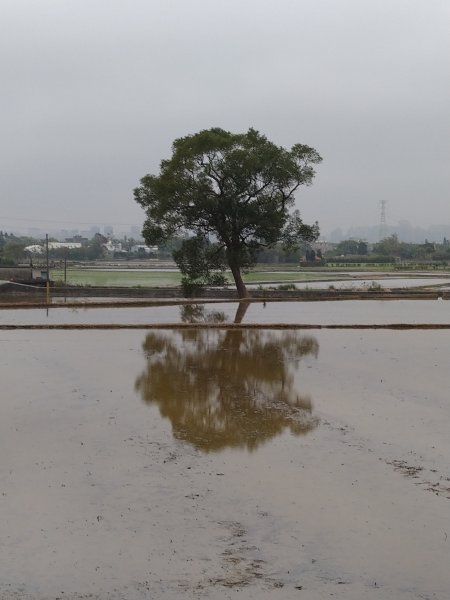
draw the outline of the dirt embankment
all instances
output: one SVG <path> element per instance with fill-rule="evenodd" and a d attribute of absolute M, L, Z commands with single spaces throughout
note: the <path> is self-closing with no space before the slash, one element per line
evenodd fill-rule
<path fill-rule="evenodd" d="M 421 288 L 370 289 L 287 290 L 275 290 L 271 289 L 251 290 L 248 301 L 290 301 L 370 300 L 379 299 L 387 300 L 406 299 L 450 299 L 450 290 L 433 289 L 425 286 Z M 69 287 L 52 287 L 51 292 L 51 298 L 58 299 L 67 299 L 66 306 L 70 306 L 70 299 L 112 298 L 110 306 L 119 305 L 115 300 L 123 298 L 153 302 L 158 300 L 165 301 L 188 302 L 226 300 L 235 301 L 238 297 L 235 289 L 205 289 L 194 298 L 185 298 L 180 287 L 143 288 L 121 287 L 95 287 L 71 286 Z M 0 306 L 12 308 L 16 305 L 46 306 L 47 302 L 46 290 L 42 288 L 29 286 L 18 286 L 12 282 L 0 286 Z M 125 306 L 124 301 L 120 301 L 120 306 Z M 106 306 L 105 301 L 101 304 Z"/>

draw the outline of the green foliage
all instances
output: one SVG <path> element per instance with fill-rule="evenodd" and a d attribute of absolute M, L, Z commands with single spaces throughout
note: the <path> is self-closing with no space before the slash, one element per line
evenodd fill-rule
<path fill-rule="evenodd" d="M 234 278 L 240 296 L 245 296 L 246 292 L 241 275 L 241 269 L 254 265 L 259 250 L 281 241 L 285 247 L 291 249 L 303 239 L 312 240 L 318 236 L 318 227 L 305 225 L 297 212 L 289 215 L 289 209 L 294 203 L 294 194 L 300 185 L 311 185 L 314 175 L 312 165 L 320 162 L 322 157 L 312 148 L 297 143 L 289 151 L 274 144 L 254 129 L 242 134 L 233 134 L 217 127 L 175 140 L 171 159 L 161 161 L 160 175 L 146 175 L 134 191 L 135 200 L 145 209 L 147 216 L 142 234 L 148 244 L 160 244 L 184 230 L 206 239 L 212 235 L 223 251 Z"/>
<path fill-rule="evenodd" d="M 357 255 L 362 256 L 367 255 L 368 251 L 368 247 L 366 242 L 359 240 L 355 240 L 350 239 L 342 241 L 337 245 L 332 254 L 336 256 Z"/>
<path fill-rule="evenodd" d="M 268 264 L 285 263 L 298 264 L 302 256 L 300 249 L 290 250 L 285 250 L 280 243 L 268 248 L 262 248 L 258 253 L 257 260 L 257 264 Z"/>
<path fill-rule="evenodd" d="M 186 296 L 193 296 L 206 286 L 224 286 L 226 283 L 226 278 L 224 272 L 226 264 L 223 249 L 219 244 L 212 244 L 204 237 L 198 235 L 183 241 L 180 248 L 174 251 L 173 256 L 183 276 L 181 282 L 182 287 Z"/>
<path fill-rule="evenodd" d="M 281 237 L 282 247 L 287 252 L 294 252 L 307 242 L 313 241 L 317 239 L 319 235 L 319 226 L 317 221 L 311 226 L 304 224 L 300 216 L 300 212 L 296 210 L 290 215 L 288 215 Z"/>
<path fill-rule="evenodd" d="M 378 254 L 390 257 L 392 259 L 396 257 L 406 260 L 411 259 L 428 259 L 435 256 L 435 245 L 425 240 L 424 244 L 416 244 L 400 242 L 397 235 L 395 234 L 386 238 L 374 245 L 373 251 Z"/>
<path fill-rule="evenodd" d="M 0 231 L 0 264 L 7 266 L 11 266 L 16 264 L 25 258 L 24 248 L 32 242 L 28 237 L 17 236 L 13 234 L 9 234 L 5 232 Z"/>
<path fill-rule="evenodd" d="M 180 248 L 182 244 L 186 237 L 186 236 L 182 237 L 178 236 L 174 236 L 169 238 L 159 245 L 159 257 L 173 257 L 173 253 Z"/>
<path fill-rule="evenodd" d="M 337 256 L 344 255 L 348 255 L 346 254 L 354 255 L 358 254 L 358 242 L 355 240 L 344 240 L 339 242 L 335 249 L 334 254 L 339 255 Z"/>
<path fill-rule="evenodd" d="M 103 256 L 103 248 L 101 243 L 98 239 L 94 238 L 89 243 L 86 249 L 86 256 L 88 260 L 94 260 Z"/>
<path fill-rule="evenodd" d="M 358 255 L 363 256 L 367 255 L 368 253 L 368 246 L 367 242 L 361 241 L 359 241 L 358 244 Z"/>
<path fill-rule="evenodd" d="M 182 323 L 225 323 L 228 319 L 227 315 L 222 311 L 207 311 L 204 305 L 194 304 L 184 304 L 180 309 L 180 315 Z"/>
<path fill-rule="evenodd" d="M 398 235 L 394 234 L 385 238 L 378 243 L 374 245 L 373 250 L 374 253 L 379 255 L 393 257 L 401 255 L 401 249 L 402 243 L 398 239 Z"/>

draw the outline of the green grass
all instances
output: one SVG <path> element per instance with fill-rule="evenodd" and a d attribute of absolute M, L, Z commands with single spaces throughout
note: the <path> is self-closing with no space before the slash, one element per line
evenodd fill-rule
<path fill-rule="evenodd" d="M 274 282 L 272 283 L 312 280 L 321 280 L 329 278 L 329 273 L 317 274 L 318 273 L 296 272 L 289 272 L 280 273 L 265 271 L 254 271 L 244 274 L 243 278 L 246 283 L 261 283 Z"/>
<path fill-rule="evenodd" d="M 182 275 L 177 271 L 138 271 L 134 270 L 114 271 L 109 271 L 98 269 L 68 269 L 67 274 L 67 283 L 71 285 L 77 285 L 123 287 L 171 287 L 180 285 Z M 329 277 L 329 273 L 319 274 L 311 274 L 300 272 L 281 273 L 253 271 L 243 275 L 245 283 L 275 283 L 301 281 L 315 279 L 320 280 Z M 63 271 L 53 270 L 51 274 L 52 279 L 63 282 L 64 276 Z M 227 274 L 231 286 L 233 284 L 231 274 Z"/>
<path fill-rule="evenodd" d="M 156 271 L 152 272 L 128 271 L 115 271 L 87 270 L 77 269 L 67 271 L 67 283 L 71 285 L 78 285 L 124 287 L 162 287 L 179 286 L 181 279 L 181 274 L 176 271 L 170 271 L 164 272 Z M 62 281 L 65 274 L 61 271 L 54 271 L 50 274 L 53 279 Z"/>

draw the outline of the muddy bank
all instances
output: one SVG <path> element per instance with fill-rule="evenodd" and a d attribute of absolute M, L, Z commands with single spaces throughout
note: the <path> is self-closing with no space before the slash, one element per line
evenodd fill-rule
<path fill-rule="evenodd" d="M 347 330 L 450 330 L 450 323 L 404 323 L 370 324 L 303 324 L 281 323 L 250 324 L 222 323 L 218 324 L 204 323 L 191 324 L 175 323 L 128 324 L 108 323 L 101 324 L 20 324 L 0 325 L 0 330 L 8 331 L 15 330 L 100 330 L 164 330 L 168 329 L 177 330 L 294 330 L 318 330 L 322 329 Z"/>
<path fill-rule="evenodd" d="M 450 290 L 434 289 L 432 284 L 424 283 L 424 287 L 389 289 L 324 289 L 320 290 L 308 289 L 287 290 L 251 289 L 249 300 L 266 301 L 282 300 L 305 301 L 363 300 L 385 299 L 383 300 L 416 299 L 420 300 L 441 298 L 450 299 Z M 115 299 L 124 298 L 187 301 L 187 302 L 211 300 L 237 300 L 237 292 L 233 289 L 205 289 L 196 298 L 186 299 L 183 294 L 181 288 L 173 287 L 158 288 L 104 287 L 89 287 L 75 286 L 65 288 L 57 287 L 51 288 L 51 297 L 58 301 L 64 298 L 70 303 L 70 299 L 76 298 L 78 303 L 84 298 L 112 298 L 111 305 L 120 305 Z M 0 287 L 0 305 L 30 304 L 40 306 L 47 305 L 45 289 L 29 287 L 18 287 L 14 284 L 5 284 Z"/>

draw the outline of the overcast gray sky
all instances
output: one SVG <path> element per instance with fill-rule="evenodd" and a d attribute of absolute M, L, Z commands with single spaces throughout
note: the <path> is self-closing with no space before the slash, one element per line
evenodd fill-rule
<path fill-rule="evenodd" d="M 415 225 L 449 223 L 450 155 L 450 0 L 2 0 L 0 10 L 1 135 L 0 230 L 20 223 L 11 219 L 30 219 L 29 224 L 39 226 L 37 219 L 61 221 L 61 225 L 76 223 L 143 223 L 143 212 L 133 200 L 132 191 L 144 174 L 157 171 L 161 159 L 168 156 L 174 138 L 215 126 L 238 132 L 253 126 L 284 147 L 299 142 L 314 146 L 323 156 L 313 187 L 299 191 L 297 202 L 306 222 L 318 219 L 323 230 L 380 222 L 380 200 L 386 200 L 389 225 L 405 218 Z"/>

